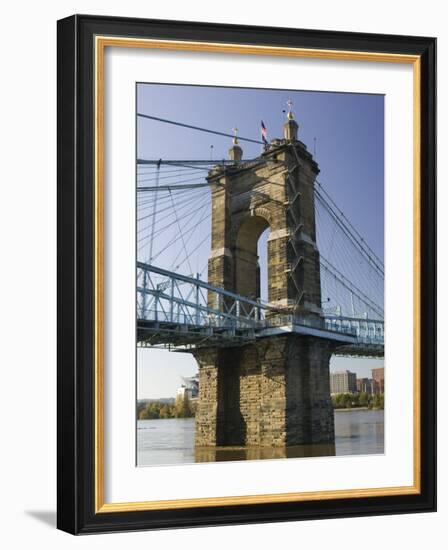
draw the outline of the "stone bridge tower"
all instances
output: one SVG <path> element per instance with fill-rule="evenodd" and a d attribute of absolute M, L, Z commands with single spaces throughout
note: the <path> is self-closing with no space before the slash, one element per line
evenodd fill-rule
<path fill-rule="evenodd" d="M 273 140 L 260 157 L 250 162 L 242 162 L 242 151 L 236 136 L 229 155 L 234 164 L 213 167 L 208 176 L 212 191 L 212 236 L 208 270 L 208 283 L 253 299 L 260 298 L 260 276 L 257 252 L 258 239 L 264 230 L 269 227 L 268 250 L 268 302 L 297 318 L 317 318 L 321 311 L 321 300 L 319 254 L 316 243 L 314 196 L 314 185 L 319 169 L 305 145 L 297 139 L 298 126 L 290 110 L 284 128 L 284 139 Z M 196 445 L 202 447 L 227 445 L 242 446 L 283 447 L 312 444 L 334 444 L 333 410 L 330 401 L 329 378 L 330 343 L 323 338 L 292 334 L 259 339 L 253 344 L 230 348 L 201 348 L 194 352 L 199 364 L 199 396 L 196 420 Z"/>

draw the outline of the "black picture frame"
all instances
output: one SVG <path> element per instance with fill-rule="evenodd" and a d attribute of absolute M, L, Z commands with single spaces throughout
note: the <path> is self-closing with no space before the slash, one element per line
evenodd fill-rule
<path fill-rule="evenodd" d="M 72 534 L 268 522 L 436 511 L 436 169 L 436 38 L 231 25 L 79 15 L 75 15 L 58 22 L 58 285 L 58 417 L 57 527 Z M 420 372 L 420 493 L 416 494 L 344 498 L 339 499 L 150 510 L 120 511 L 97 513 L 95 509 L 95 302 L 95 148 L 94 41 L 96 35 L 285 47 L 412 55 L 420 57 L 421 82 L 420 95 L 421 144 L 420 175 L 421 257 Z"/>

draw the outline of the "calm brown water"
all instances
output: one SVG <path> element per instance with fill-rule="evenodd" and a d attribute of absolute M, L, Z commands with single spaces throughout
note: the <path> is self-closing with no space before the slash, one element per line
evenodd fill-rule
<path fill-rule="evenodd" d="M 335 411 L 335 432 L 336 436 L 335 447 L 322 445 L 294 447 L 283 449 L 241 448 L 222 448 L 202 450 L 194 449 L 194 431 L 195 423 L 194 419 L 172 419 L 142 420 L 137 422 L 137 462 L 138 466 L 218 461 L 258 459 L 286 458 L 312 456 L 384 454 L 384 411 L 353 410 L 349 411 Z"/>

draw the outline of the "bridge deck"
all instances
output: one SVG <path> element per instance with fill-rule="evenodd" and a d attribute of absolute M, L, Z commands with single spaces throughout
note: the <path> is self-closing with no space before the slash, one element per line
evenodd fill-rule
<path fill-rule="evenodd" d="M 293 323 L 276 326 L 262 326 L 250 329 L 246 327 L 182 324 L 160 321 L 139 320 L 137 327 L 137 339 L 140 347 L 160 347 L 180 350 L 190 350 L 195 348 L 212 346 L 219 347 L 233 347 L 247 344 L 258 339 L 289 334 L 296 334 L 312 336 L 332 341 L 335 345 L 335 354 L 345 356 L 374 357 L 382 357 L 384 353 L 384 346 L 377 341 L 365 338 L 361 341 L 355 334 L 344 334 L 334 331 Z"/>
<path fill-rule="evenodd" d="M 166 270 L 139 262 L 137 276 L 138 303 L 137 342 L 140 347 L 155 346 L 181 350 L 210 346 L 229 347 L 247 344 L 258 339 L 293 333 L 317 337 L 332 341 L 338 355 L 378 357 L 384 354 L 384 321 L 361 318 L 344 317 L 327 312 L 320 316 L 314 315 L 300 316 L 292 314 L 290 310 L 246 298 L 195 278 L 170 272 Z"/>

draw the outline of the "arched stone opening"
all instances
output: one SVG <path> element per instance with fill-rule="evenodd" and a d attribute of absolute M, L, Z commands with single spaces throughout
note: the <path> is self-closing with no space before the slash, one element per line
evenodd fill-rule
<path fill-rule="evenodd" d="M 235 245 L 235 292 L 240 295 L 247 297 L 253 300 L 259 299 L 261 294 L 260 281 L 260 270 L 258 252 L 258 242 L 261 236 L 270 226 L 266 218 L 258 215 L 254 215 L 246 218 L 238 229 Z M 266 255 L 266 263 L 269 264 L 267 254 Z"/>
<path fill-rule="evenodd" d="M 258 240 L 257 248 L 259 271 L 259 298 L 264 302 L 269 301 L 269 292 L 268 253 L 269 237 L 271 233 L 271 229 L 269 225 L 261 234 Z"/>

